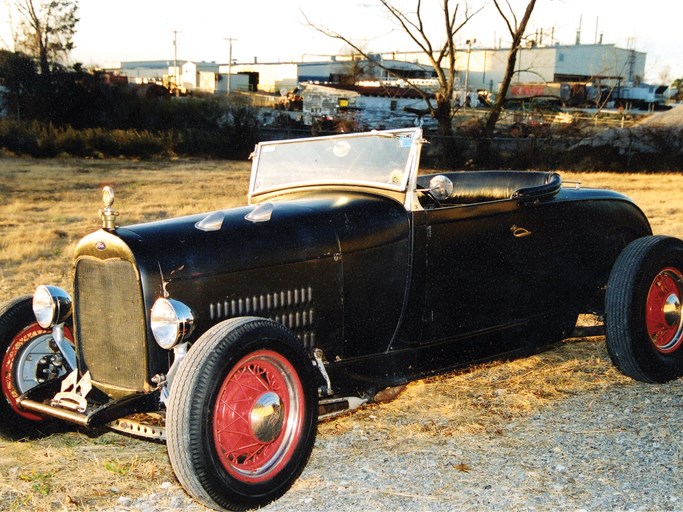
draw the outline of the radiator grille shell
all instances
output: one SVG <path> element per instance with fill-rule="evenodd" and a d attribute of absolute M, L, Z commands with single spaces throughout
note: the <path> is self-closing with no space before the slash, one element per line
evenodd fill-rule
<path fill-rule="evenodd" d="M 148 358 L 146 338 L 146 317 L 142 292 L 138 272 L 131 262 L 119 258 L 101 260 L 93 257 L 82 257 L 76 262 L 75 277 L 75 324 L 80 367 L 82 371 L 90 371 L 92 380 L 107 390 L 148 391 Z"/>

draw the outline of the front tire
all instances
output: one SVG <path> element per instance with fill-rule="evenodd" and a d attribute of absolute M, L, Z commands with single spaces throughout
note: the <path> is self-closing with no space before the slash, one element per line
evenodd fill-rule
<path fill-rule="evenodd" d="M 68 371 L 60 354 L 52 339 L 52 332 L 39 326 L 32 311 L 32 296 L 22 296 L 5 303 L 0 309 L 0 362 L 3 398 L 0 399 L 0 433 L 12 438 L 35 433 L 43 418 L 18 408 L 17 401 L 20 396 L 40 383 L 63 375 Z M 73 344 L 73 337 L 69 325 L 65 329 L 65 337 Z"/>
<path fill-rule="evenodd" d="M 167 415 L 167 446 L 171 463 L 180 482 L 189 494 L 211 508 L 239 510 L 264 506 L 284 494 L 298 477 L 308 461 L 316 436 L 317 410 L 317 386 L 313 367 L 299 340 L 281 324 L 258 318 L 241 318 L 227 320 L 209 329 L 189 350 L 172 382 Z"/>
<path fill-rule="evenodd" d="M 608 282 L 605 305 L 605 327 L 608 352 L 615 365 L 626 375 L 643 382 L 667 382 L 683 375 L 683 241 L 668 236 L 651 236 L 635 240 L 624 249 L 615 263 Z"/>

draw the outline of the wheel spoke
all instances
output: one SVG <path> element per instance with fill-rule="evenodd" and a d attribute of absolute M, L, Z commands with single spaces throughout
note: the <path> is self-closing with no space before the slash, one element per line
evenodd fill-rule
<path fill-rule="evenodd" d="M 677 349 L 683 341 L 683 321 L 681 309 L 681 304 L 683 293 L 683 276 L 679 270 L 674 268 L 664 268 L 654 279 L 648 293 L 646 304 L 646 320 L 647 330 L 651 340 L 657 350 L 664 353 L 670 353 Z"/>
<path fill-rule="evenodd" d="M 248 356 L 237 364 L 225 379 L 217 397 L 213 418 L 213 431 L 217 450 L 226 469 L 236 477 L 247 480 L 262 479 L 266 473 L 285 461 L 300 431 L 303 414 L 300 383 L 296 380 L 289 384 L 295 374 L 287 360 L 275 352 L 261 351 Z"/>
<path fill-rule="evenodd" d="M 9 344 L 7 349 L 1 360 L 1 378 L 2 392 L 12 408 L 18 414 L 31 420 L 40 420 L 40 417 L 20 409 L 17 404 L 18 397 L 38 384 L 65 374 L 66 370 L 62 364 L 57 349 L 51 346 L 52 335 L 50 331 L 42 328 L 37 323 L 32 323 L 16 334 Z M 70 330 L 66 329 L 65 334 L 68 341 L 73 338 Z"/>
<path fill-rule="evenodd" d="M 194 343 L 178 368 L 167 405 L 167 446 L 170 459 L 179 481 L 196 499 L 214 509 L 241 510 L 263 507 L 281 495 L 296 480 L 309 458 L 315 439 L 315 421 L 317 417 L 317 380 L 307 352 L 299 339 L 281 324 L 262 318 L 234 318 L 219 323 L 211 328 Z"/>

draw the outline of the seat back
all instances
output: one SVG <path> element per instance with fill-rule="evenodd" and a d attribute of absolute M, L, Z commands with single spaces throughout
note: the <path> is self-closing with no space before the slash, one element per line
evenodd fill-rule
<path fill-rule="evenodd" d="M 470 204 L 529 196 L 536 197 L 556 193 L 561 186 L 561 179 L 559 174 L 551 172 L 525 171 L 488 171 L 463 171 L 444 173 L 453 183 L 453 192 L 442 204 L 450 205 L 461 204 Z M 430 179 L 435 175 L 418 176 L 418 187 L 428 188 Z"/>

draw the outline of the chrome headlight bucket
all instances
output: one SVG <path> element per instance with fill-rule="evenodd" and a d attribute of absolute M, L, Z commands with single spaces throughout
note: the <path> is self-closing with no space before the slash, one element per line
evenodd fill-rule
<path fill-rule="evenodd" d="M 64 322 L 71 316 L 73 300 L 68 293 L 57 286 L 41 285 L 34 291 L 32 306 L 35 317 L 37 322 L 42 328 L 47 329 Z"/>
<path fill-rule="evenodd" d="M 192 332 L 194 328 L 194 317 L 190 308 L 181 302 L 172 299 L 160 298 L 154 304 L 150 313 L 150 324 L 155 339 L 159 346 L 167 350 L 171 349 L 179 343 L 186 339 Z"/>

